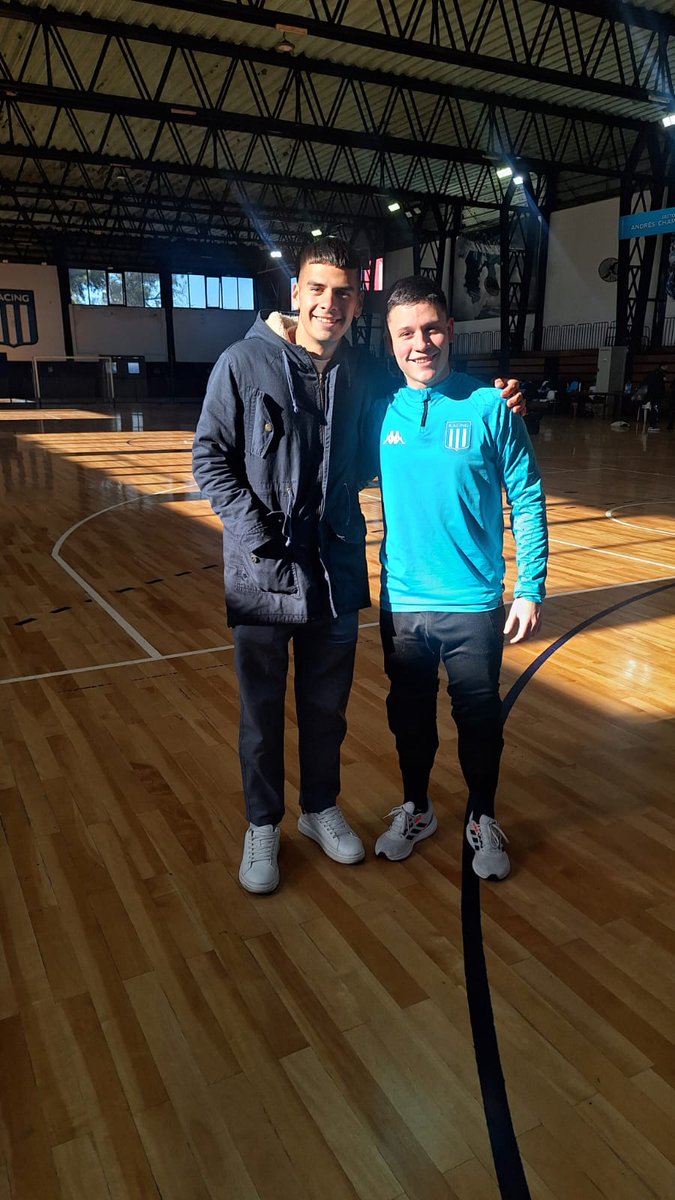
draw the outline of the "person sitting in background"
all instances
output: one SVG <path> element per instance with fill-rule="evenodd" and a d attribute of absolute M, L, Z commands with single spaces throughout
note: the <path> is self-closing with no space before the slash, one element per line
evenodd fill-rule
<path fill-rule="evenodd" d="M 659 364 L 655 369 L 649 372 L 645 378 L 646 396 L 650 406 L 648 410 L 648 433 L 659 432 L 660 411 L 666 396 L 666 368 L 664 364 Z"/>

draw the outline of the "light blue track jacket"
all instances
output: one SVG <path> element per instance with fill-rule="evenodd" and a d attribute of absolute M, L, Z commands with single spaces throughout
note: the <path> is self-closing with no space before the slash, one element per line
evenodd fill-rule
<path fill-rule="evenodd" d="M 385 532 L 382 550 L 382 608 L 392 611 L 486 611 L 501 605 L 505 567 L 503 552 L 504 527 L 502 486 L 511 507 L 511 527 L 515 537 L 518 577 L 514 595 L 538 602 L 544 599 L 547 555 L 547 536 L 544 492 L 532 445 L 523 420 L 512 414 L 496 388 L 486 387 L 465 374 L 453 372 L 442 382 L 424 390 L 404 386 L 379 407 L 374 429 L 378 438 Z"/>

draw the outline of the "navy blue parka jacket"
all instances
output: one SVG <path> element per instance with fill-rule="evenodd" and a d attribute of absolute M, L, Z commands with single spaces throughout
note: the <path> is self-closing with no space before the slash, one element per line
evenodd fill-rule
<path fill-rule="evenodd" d="M 353 611 L 370 604 L 365 547 L 366 524 L 359 506 L 358 489 L 368 476 L 366 429 L 372 381 L 372 359 L 342 342 L 325 372 L 322 396 L 317 373 L 309 353 L 288 338 L 288 320 L 272 313 L 273 329 L 260 314 L 245 338 L 229 347 L 220 357 L 211 373 L 193 447 L 193 470 L 197 484 L 222 521 L 226 601 L 229 624 L 303 623 L 326 613 L 326 600 L 334 616 Z"/>

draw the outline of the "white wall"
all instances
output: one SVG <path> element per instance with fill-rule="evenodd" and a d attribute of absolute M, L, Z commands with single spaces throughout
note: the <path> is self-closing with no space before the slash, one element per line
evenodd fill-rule
<path fill-rule="evenodd" d="M 167 361 L 165 309 L 72 305 L 70 309 L 75 354 L 144 355 L 147 361 Z M 214 362 L 226 347 L 243 336 L 255 321 L 255 311 L 235 311 L 212 309 L 174 309 L 173 316 L 176 362 Z"/>
<path fill-rule="evenodd" d="M 13 341 L 29 337 L 26 303 L 20 304 L 20 330 L 16 329 L 12 300 L 5 302 L 2 298 L 3 294 L 15 292 L 33 292 L 38 339 L 35 344 L 25 344 L 14 347 L 2 342 L 2 325 L 0 321 L 0 351 L 6 352 L 9 361 L 28 360 L 35 356 L 64 356 L 65 349 L 57 270 L 55 266 L 9 263 L 0 263 L 0 302 L 6 310 L 8 305 L 12 311 L 8 312 L 9 338 Z"/>
<path fill-rule="evenodd" d="M 167 351 L 165 313 L 163 309 L 108 306 L 70 305 L 70 314 L 74 354 L 87 355 L 109 355 L 144 356 L 147 361 L 167 361 Z"/>
<path fill-rule="evenodd" d="M 255 321 L 256 313 L 250 310 L 236 311 L 210 309 L 174 309 L 174 329 L 176 358 L 176 362 L 215 362 L 224 349 L 233 342 L 243 337 Z"/>
<path fill-rule="evenodd" d="M 598 266 L 604 258 L 617 258 L 618 252 L 619 198 L 615 198 L 553 213 L 550 228 L 547 280 L 544 313 L 544 325 L 564 324 L 615 320 L 617 284 L 604 282 L 598 274 Z"/>
<path fill-rule="evenodd" d="M 399 279 L 413 274 L 414 266 L 412 246 L 387 253 L 384 257 L 383 274 L 383 283 L 385 292 Z"/>

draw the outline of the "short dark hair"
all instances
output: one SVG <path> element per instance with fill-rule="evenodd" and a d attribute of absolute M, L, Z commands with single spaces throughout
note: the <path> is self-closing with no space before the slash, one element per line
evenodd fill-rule
<path fill-rule="evenodd" d="M 325 236 L 313 239 L 302 248 L 299 258 L 297 271 L 299 275 L 303 267 L 311 263 L 325 264 L 344 270 L 353 270 L 360 272 L 360 260 L 357 250 L 344 240 L 336 237 Z"/>
<path fill-rule="evenodd" d="M 447 315 L 448 311 L 448 305 L 444 292 L 430 278 L 419 275 L 411 275 L 398 281 L 389 289 L 386 299 L 386 317 L 388 318 L 393 308 L 402 305 L 413 305 L 427 302 L 433 304 L 440 309 Z"/>

